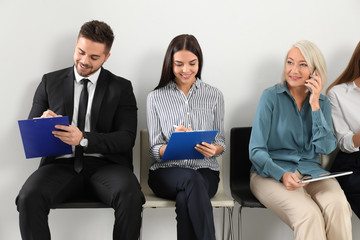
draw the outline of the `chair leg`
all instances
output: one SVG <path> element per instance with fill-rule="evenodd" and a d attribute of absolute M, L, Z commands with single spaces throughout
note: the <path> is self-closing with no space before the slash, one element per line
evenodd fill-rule
<path fill-rule="evenodd" d="M 241 217 L 242 207 L 240 204 L 238 214 L 238 240 L 242 240 L 242 219 Z"/>
<path fill-rule="evenodd" d="M 143 214 L 144 208 L 142 208 L 141 215 L 141 222 L 140 229 L 139 240 L 142 240 L 142 236 L 143 222 Z"/>
<path fill-rule="evenodd" d="M 221 209 L 223 209 L 223 218 L 222 235 L 222 239 L 224 240 L 225 238 L 227 239 L 231 238 L 229 239 L 233 240 L 233 231 L 232 218 L 233 208 L 231 207 L 226 207 L 227 211 L 228 209 L 229 225 L 229 230 L 227 234 L 227 236 L 225 236 L 225 207 Z"/>
<path fill-rule="evenodd" d="M 228 211 L 229 223 L 229 227 L 230 233 L 229 231 L 230 237 L 230 239 L 233 240 L 233 224 L 232 219 L 233 207 L 227 207 Z"/>
<path fill-rule="evenodd" d="M 224 234 L 225 236 L 225 208 L 221 208 L 223 209 L 223 219 L 222 224 L 223 222 L 222 226 L 223 224 L 222 229 L 222 239 L 224 240 L 225 238 Z"/>

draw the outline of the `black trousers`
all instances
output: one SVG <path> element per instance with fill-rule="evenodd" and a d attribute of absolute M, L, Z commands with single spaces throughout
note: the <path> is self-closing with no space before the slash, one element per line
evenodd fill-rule
<path fill-rule="evenodd" d="M 343 152 L 339 151 L 335 159 L 330 172 L 341 171 L 353 171 L 354 173 L 350 175 L 339 177 L 337 179 L 343 190 L 346 196 L 348 201 L 351 206 L 354 213 L 360 218 L 360 152 L 348 153 Z"/>
<path fill-rule="evenodd" d="M 92 194 L 115 210 L 115 220 L 113 234 L 113 240 L 137 240 L 140 233 L 142 204 L 145 200 L 136 177 L 130 169 L 108 161 L 104 159 L 89 157 L 84 157 L 84 169 L 79 174 L 74 171 L 73 162 L 73 158 L 67 159 L 59 159 L 54 163 L 45 165 L 36 170 L 27 180 L 20 191 L 16 201 L 17 207 L 19 214 L 21 235 L 23 240 L 51 240 L 48 223 L 48 215 L 51 207 L 80 195 L 88 194 Z"/>
<path fill-rule="evenodd" d="M 213 211 L 210 199 L 212 197 L 216 194 L 219 181 L 219 172 L 205 168 L 197 170 L 174 167 L 172 168 L 166 168 L 149 171 L 149 185 L 155 194 L 160 197 L 173 200 L 176 200 L 177 237 L 178 240 L 215 240 L 215 232 L 213 216 Z"/>

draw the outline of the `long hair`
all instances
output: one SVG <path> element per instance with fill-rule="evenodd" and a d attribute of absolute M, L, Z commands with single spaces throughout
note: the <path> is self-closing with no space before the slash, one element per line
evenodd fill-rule
<path fill-rule="evenodd" d="M 192 35 L 187 34 L 183 34 L 175 37 L 170 43 L 167 49 L 164 60 L 162 70 L 161 77 L 157 87 L 155 89 L 161 88 L 167 85 L 170 81 L 174 80 L 175 76 L 173 72 L 173 55 L 177 52 L 181 50 L 187 50 L 191 52 L 198 57 L 198 71 L 195 77 L 201 79 L 201 73 L 203 62 L 203 57 L 201 49 L 199 44 L 196 38 Z"/>
<path fill-rule="evenodd" d="M 293 44 L 292 48 L 298 48 L 302 54 L 311 72 L 312 73 L 313 73 L 315 69 L 320 74 L 322 81 L 322 86 L 323 88 L 326 84 L 327 80 L 327 72 L 325 59 L 319 48 L 313 43 L 307 40 L 301 40 Z M 283 84 L 286 80 L 285 66 L 282 74 L 281 81 Z M 284 66 L 286 63 L 288 54 L 287 54 L 285 60 L 285 62 Z"/>
<path fill-rule="evenodd" d="M 360 77 L 360 42 L 359 42 L 356 47 L 350 60 L 347 67 L 346 68 L 342 74 L 328 87 L 326 91 L 326 95 L 328 93 L 330 89 L 336 85 L 343 83 L 351 82 Z"/>

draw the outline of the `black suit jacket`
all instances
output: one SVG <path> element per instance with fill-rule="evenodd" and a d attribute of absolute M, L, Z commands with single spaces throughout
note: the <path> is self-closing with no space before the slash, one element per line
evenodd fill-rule
<path fill-rule="evenodd" d="M 137 127 L 137 109 L 136 102 L 132 87 L 131 82 L 123 78 L 116 76 L 109 71 L 102 68 L 95 91 L 91 111 L 90 128 L 90 132 L 86 132 L 88 140 L 88 146 L 85 150 L 85 153 L 101 153 L 108 159 L 121 165 L 128 167 L 133 171 L 132 156 L 132 149 L 135 142 Z M 40 117 L 44 111 L 50 109 L 59 115 L 68 116 L 71 125 L 74 106 L 74 67 L 64 69 L 49 73 L 44 75 L 41 82 L 38 87 L 34 96 L 32 108 L 28 118 Z M 43 157 L 40 166 L 56 160 L 54 155 L 53 157 Z"/>

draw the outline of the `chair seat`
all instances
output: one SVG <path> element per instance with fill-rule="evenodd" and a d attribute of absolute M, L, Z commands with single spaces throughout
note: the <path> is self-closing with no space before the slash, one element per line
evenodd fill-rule
<path fill-rule="evenodd" d="M 111 207 L 101 202 L 97 199 L 89 197 L 80 197 L 82 198 L 73 199 L 68 201 L 51 207 L 52 209 L 56 209 L 75 208 L 111 208 Z"/>
<path fill-rule="evenodd" d="M 234 200 L 225 194 L 224 192 L 220 191 L 212 198 L 211 197 L 211 202 L 212 206 L 216 208 L 217 207 L 234 207 Z"/>
<path fill-rule="evenodd" d="M 255 208 L 267 208 L 255 198 L 252 193 L 249 186 L 244 186 L 241 188 L 233 188 L 231 192 L 232 196 L 242 207 Z"/>
<path fill-rule="evenodd" d="M 158 197 L 149 189 L 143 189 L 144 194 L 146 198 L 146 201 L 142 208 L 162 208 L 175 207 L 176 202 L 175 201 L 162 198 Z M 226 194 L 222 192 L 218 192 L 212 199 L 211 197 L 211 203 L 213 207 L 234 207 L 234 200 L 226 195 Z"/>
<path fill-rule="evenodd" d="M 162 208 L 175 207 L 175 201 L 170 200 L 158 197 L 149 189 L 142 189 L 146 199 L 146 201 L 143 205 L 143 208 Z"/>

